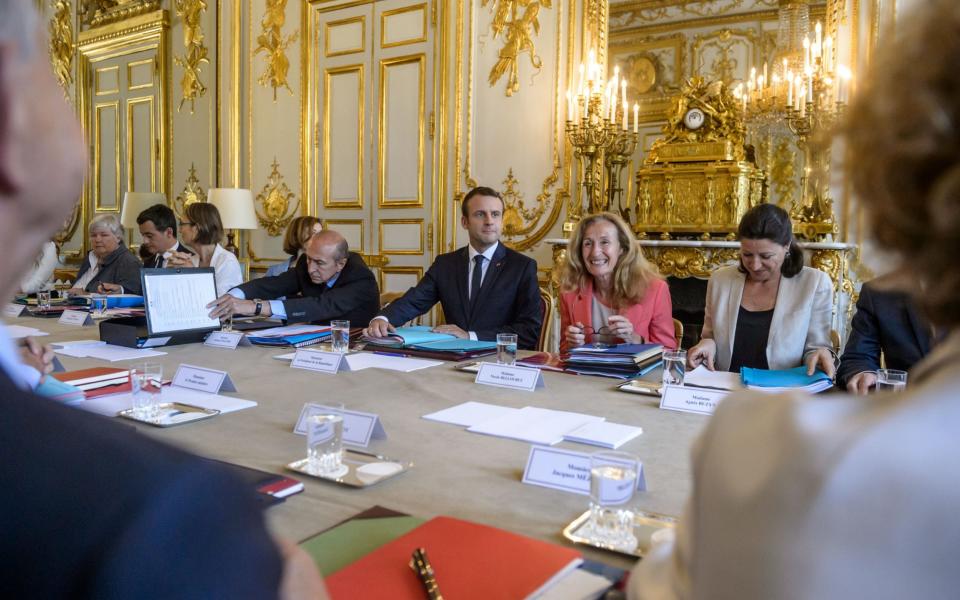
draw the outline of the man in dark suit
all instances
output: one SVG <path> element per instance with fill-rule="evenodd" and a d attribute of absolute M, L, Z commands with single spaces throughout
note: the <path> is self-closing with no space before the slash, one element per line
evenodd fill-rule
<path fill-rule="evenodd" d="M 214 318 L 230 315 L 257 315 L 278 317 L 291 322 L 325 322 L 341 319 L 360 324 L 368 322 L 379 308 L 379 289 L 374 276 L 358 254 L 350 252 L 345 238 L 334 230 L 325 230 L 313 235 L 305 246 L 304 253 L 297 262 L 296 266 L 276 276 L 259 278 L 235 287 L 208 306 L 214 308 L 209 315 Z M 274 298 L 287 297 L 282 301 Z"/>
<path fill-rule="evenodd" d="M 28 390 L 14 346 L 4 326 L 0 325 L 0 511 L 4 516 L 0 546 L 0 587 L 7 598 L 270 598 L 305 586 L 310 593 L 322 593 L 322 583 L 302 551 L 284 544 L 285 566 L 281 561 L 281 551 L 268 534 L 253 493 L 227 472 L 111 421 L 41 398 Z M 32 1 L 0 0 L 0 236 L 7 251 L 0 265 L 0 297 L 10 297 L 42 246 L 70 214 L 82 185 L 87 160 L 78 124 L 51 72 L 50 63 L 36 41 L 45 39 Z"/>
<path fill-rule="evenodd" d="M 880 367 L 881 352 L 884 357 L 886 368 L 907 371 L 930 351 L 932 338 L 931 328 L 919 315 L 916 308 L 906 293 L 884 290 L 871 282 L 863 284 L 857 304 L 857 309 L 852 321 L 851 332 L 842 355 L 837 373 L 837 385 L 852 393 L 865 394 L 876 384 L 876 372 Z"/>
<path fill-rule="evenodd" d="M 176 216 L 172 209 L 163 204 L 154 204 L 143 211 L 137 216 L 137 221 L 142 238 L 142 244 L 141 249 L 145 249 L 150 255 L 143 260 L 145 268 L 163 268 L 170 253 L 178 252 L 182 253 L 193 254 L 191 250 L 178 242 L 176 234 L 177 228 Z"/>
<path fill-rule="evenodd" d="M 400 325 L 430 310 L 437 302 L 441 302 L 446 324 L 435 327 L 433 331 L 452 334 L 459 338 L 491 341 L 496 339 L 496 333 L 517 333 L 519 348 L 536 349 L 543 319 L 537 280 L 537 266 L 535 261 L 499 243 L 504 207 L 501 196 L 491 188 L 479 187 L 470 191 L 463 199 L 461 225 L 469 234 L 469 245 L 456 251 L 438 256 L 420 282 L 382 310 L 370 323 L 364 333 L 372 337 L 384 337 Z"/>

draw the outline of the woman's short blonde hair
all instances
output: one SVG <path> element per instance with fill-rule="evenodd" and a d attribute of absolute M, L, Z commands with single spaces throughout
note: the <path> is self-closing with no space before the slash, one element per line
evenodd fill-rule
<path fill-rule="evenodd" d="M 567 292 L 581 289 L 591 275 L 587 270 L 582 255 L 582 247 L 585 230 L 591 225 L 600 221 L 608 221 L 616 227 L 619 244 L 623 250 L 614 270 L 613 304 L 615 308 L 621 308 L 641 302 L 651 282 L 661 278 L 660 274 L 645 258 L 629 226 L 620 216 L 610 212 L 603 212 L 586 216 L 578 223 L 571 236 L 569 241 L 562 285 L 562 290 Z"/>
<path fill-rule="evenodd" d="M 960 62 L 960 3 L 955 0 L 925 0 L 898 26 L 897 41 L 882 46 L 864 84 L 847 112 L 848 118 L 843 130 L 851 159 L 847 167 L 858 199 L 866 206 L 874 236 L 881 246 L 895 250 L 907 263 L 914 293 L 923 290 L 916 299 L 933 323 L 949 328 L 960 324 L 960 263 L 956 257 L 960 247 L 960 80 L 956 69 Z"/>
<path fill-rule="evenodd" d="M 291 221 L 286 230 L 283 243 L 283 249 L 285 253 L 293 257 L 298 256 L 303 247 L 313 234 L 313 228 L 322 221 L 314 216 L 300 216 Z"/>

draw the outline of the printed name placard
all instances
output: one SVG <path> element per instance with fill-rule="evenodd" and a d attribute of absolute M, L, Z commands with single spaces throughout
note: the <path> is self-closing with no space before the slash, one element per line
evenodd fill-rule
<path fill-rule="evenodd" d="M 93 320 L 88 312 L 73 310 L 64 310 L 58 321 L 59 323 L 69 325 L 78 326 L 93 325 Z"/>
<path fill-rule="evenodd" d="M 730 393 L 725 390 L 717 390 L 687 386 L 663 386 L 660 408 L 706 415 L 712 415 L 718 403 Z"/>
<path fill-rule="evenodd" d="M 590 495 L 591 463 L 589 453 L 539 446 L 532 446 L 523 475 L 523 483 L 531 484 L 583 495 Z M 637 490 L 645 492 L 646 488 L 642 461 L 637 472 Z"/>
<path fill-rule="evenodd" d="M 531 391 L 544 386 L 543 378 L 539 369 L 519 366 L 512 366 L 485 362 L 480 364 L 480 368 L 475 379 L 475 383 L 518 390 Z"/>
<path fill-rule="evenodd" d="M 240 345 L 251 345 L 249 341 L 242 332 L 233 332 L 215 331 L 210 333 L 204 341 L 204 345 L 214 347 L 234 350 Z"/>
<path fill-rule="evenodd" d="M 22 313 L 26 306 L 22 305 L 13 303 L 8 303 L 4 309 L 4 316 L 8 318 L 12 318 L 19 317 Z"/>
<path fill-rule="evenodd" d="M 222 391 L 235 392 L 236 388 L 227 372 L 199 367 L 182 363 L 173 378 L 171 385 L 211 393 L 218 393 Z"/>
<path fill-rule="evenodd" d="M 291 368 L 297 368 L 332 374 L 336 374 L 339 371 L 349 371 L 349 366 L 347 361 L 343 359 L 345 354 L 314 350 L 298 349 L 291 364 Z"/>
<path fill-rule="evenodd" d="M 342 413 L 344 426 L 343 437 L 343 443 L 364 447 L 368 446 L 371 439 L 386 439 L 387 435 L 383 426 L 376 414 L 344 409 Z M 306 403 L 303 408 L 293 432 L 300 435 L 306 435 L 306 421 L 311 415 L 329 412 L 332 408 L 321 404 Z"/>

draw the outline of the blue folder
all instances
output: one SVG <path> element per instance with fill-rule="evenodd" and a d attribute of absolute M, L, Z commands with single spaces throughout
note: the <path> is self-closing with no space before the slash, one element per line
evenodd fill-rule
<path fill-rule="evenodd" d="M 741 367 L 741 377 L 744 385 L 760 387 L 803 387 L 823 381 L 831 381 L 829 376 L 825 372 L 818 370 L 811 376 L 807 376 L 807 367 L 799 367 L 783 370 L 769 370 Z"/>

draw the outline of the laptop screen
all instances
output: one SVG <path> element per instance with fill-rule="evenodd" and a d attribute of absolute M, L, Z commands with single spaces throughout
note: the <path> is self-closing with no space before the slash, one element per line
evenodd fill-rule
<path fill-rule="evenodd" d="M 158 334 L 191 331 L 220 329 L 220 319 L 208 317 L 210 310 L 207 305 L 217 299 L 214 268 L 190 268 L 168 269 L 142 269 L 141 274 L 148 331 L 151 336 Z"/>

